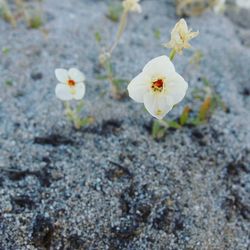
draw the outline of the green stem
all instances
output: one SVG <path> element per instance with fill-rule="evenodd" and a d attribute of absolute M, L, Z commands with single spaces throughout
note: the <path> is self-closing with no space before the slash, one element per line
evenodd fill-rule
<path fill-rule="evenodd" d="M 169 56 L 169 57 L 172 62 L 176 54 L 176 51 L 173 49 L 172 49 Z"/>
<path fill-rule="evenodd" d="M 156 120 L 159 124 L 160 125 L 166 128 L 169 128 L 169 125 L 167 121 L 165 120 Z"/>
<path fill-rule="evenodd" d="M 76 129 L 80 129 L 81 127 L 86 126 L 94 122 L 94 118 L 90 116 L 83 118 L 82 119 L 79 115 L 83 107 L 83 101 L 81 100 L 78 105 L 77 105 L 73 110 L 69 102 L 64 102 L 65 110 L 67 118 L 71 121 Z"/>
<path fill-rule="evenodd" d="M 64 104 L 65 109 L 66 113 L 67 113 L 71 112 L 71 108 L 69 102 L 65 101 Z"/>
<path fill-rule="evenodd" d="M 124 10 L 121 17 L 118 30 L 116 36 L 114 44 L 112 45 L 109 51 L 110 53 L 111 54 L 118 44 L 123 33 L 125 29 L 127 21 L 128 11 L 126 10 Z"/>
<path fill-rule="evenodd" d="M 106 68 L 108 79 L 111 85 L 112 95 L 115 98 L 119 98 L 120 91 L 117 85 L 115 84 L 114 79 L 112 68 L 112 66 L 110 60 L 110 59 L 106 61 Z"/>
<path fill-rule="evenodd" d="M 76 129 L 79 129 L 80 127 L 81 120 L 77 114 L 76 111 L 73 110 L 70 105 L 69 102 L 65 102 L 65 106 L 66 114 L 69 120 L 72 121 Z"/>

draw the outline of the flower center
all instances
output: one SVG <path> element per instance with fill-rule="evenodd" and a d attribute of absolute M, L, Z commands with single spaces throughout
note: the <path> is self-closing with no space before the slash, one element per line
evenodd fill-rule
<path fill-rule="evenodd" d="M 73 80 L 69 79 L 67 83 L 69 87 L 74 87 L 76 84 L 77 83 Z"/>
<path fill-rule="evenodd" d="M 155 81 L 153 81 L 151 87 L 154 92 L 161 92 L 163 90 L 164 84 L 164 80 L 162 79 L 158 79 Z"/>
<path fill-rule="evenodd" d="M 183 43 L 186 41 L 186 37 L 185 33 L 180 32 L 179 34 L 180 38 Z"/>

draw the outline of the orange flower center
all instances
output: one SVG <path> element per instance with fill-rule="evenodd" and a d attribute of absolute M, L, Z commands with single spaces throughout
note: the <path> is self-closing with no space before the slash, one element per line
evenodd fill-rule
<path fill-rule="evenodd" d="M 68 82 L 67 82 L 70 87 L 72 87 L 76 85 L 76 82 L 74 80 L 70 79 L 69 78 Z"/>
<path fill-rule="evenodd" d="M 161 92 L 162 91 L 164 86 L 164 82 L 163 79 L 159 79 L 157 80 L 152 82 L 151 89 L 152 87 L 153 91 L 156 91 Z"/>

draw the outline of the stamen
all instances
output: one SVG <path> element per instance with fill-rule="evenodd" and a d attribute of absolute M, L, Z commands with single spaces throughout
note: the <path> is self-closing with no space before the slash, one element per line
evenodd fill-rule
<path fill-rule="evenodd" d="M 154 90 L 152 91 L 157 91 L 161 92 L 163 89 L 164 83 L 163 79 L 159 79 L 153 82 L 152 83 L 151 88 Z"/>
<path fill-rule="evenodd" d="M 76 85 L 76 82 L 74 80 L 70 79 L 71 80 L 67 80 L 69 81 L 67 82 L 70 87 L 72 87 Z"/>
<path fill-rule="evenodd" d="M 163 80 L 161 79 L 156 80 L 158 81 L 153 82 L 154 86 L 158 88 L 162 88 L 163 86 Z"/>
<path fill-rule="evenodd" d="M 163 114 L 163 110 L 159 109 L 156 111 L 156 115 L 160 116 L 161 115 Z"/>

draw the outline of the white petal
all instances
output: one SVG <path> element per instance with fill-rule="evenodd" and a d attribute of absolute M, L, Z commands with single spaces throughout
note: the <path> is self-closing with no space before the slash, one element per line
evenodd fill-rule
<path fill-rule="evenodd" d="M 72 94 L 70 93 L 70 89 L 67 85 L 63 84 L 57 84 L 55 91 L 55 93 L 58 99 L 59 98 L 60 100 L 67 101 L 68 101 L 72 99 Z"/>
<path fill-rule="evenodd" d="M 184 32 L 188 32 L 188 27 L 186 22 L 185 19 L 181 18 L 179 22 L 178 22 L 180 26 L 180 28 L 182 28 Z"/>
<path fill-rule="evenodd" d="M 144 99 L 144 103 L 145 107 L 150 114 L 154 117 L 158 119 L 162 119 L 173 107 L 173 103 L 171 97 L 167 97 L 166 95 L 161 94 L 157 94 L 150 92 L 149 92 L 145 94 Z"/>
<path fill-rule="evenodd" d="M 75 68 L 71 68 L 69 71 L 69 75 L 70 79 L 74 80 L 76 82 L 80 83 L 84 81 L 85 79 L 85 78 L 84 74 L 77 69 Z"/>
<path fill-rule="evenodd" d="M 175 68 L 173 64 L 167 56 L 160 56 L 158 57 L 157 57 L 148 62 L 144 68 L 143 67 L 143 72 L 153 77 L 154 76 L 160 76 L 158 75 L 165 76 L 170 75 L 174 73 L 175 73 Z"/>
<path fill-rule="evenodd" d="M 150 80 L 145 73 L 141 73 L 135 77 L 129 84 L 127 88 L 129 93 L 129 95 L 132 99 L 136 101 L 136 102 L 143 103 L 144 100 L 143 99 L 144 95 L 150 86 Z"/>
<path fill-rule="evenodd" d="M 59 68 L 61 69 L 56 69 L 55 72 L 56 77 L 59 82 L 63 83 L 67 83 L 67 82 L 69 78 L 68 71 L 64 69 L 63 69 Z"/>
<path fill-rule="evenodd" d="M 73 94 L 73 98 L 77 100 L 79 100 L 83 98 L 85 93 L 85 87 L 84 83 L 78 83 L 78 85 L 77 83 L 75 87 L 74 90 L 75 88 L 75 93 Z"/>
<path fill-rule="evenodd" d="M 173 103 L 174 105 L 180 102 L 184 97 L 188 88 L 188 84 L 180 75 L 176 73 L 172 78 L 168 79 L 167 85 L 166 88 L 166 92 L 167 96 L 171 96 L 173 101 Z"/>

